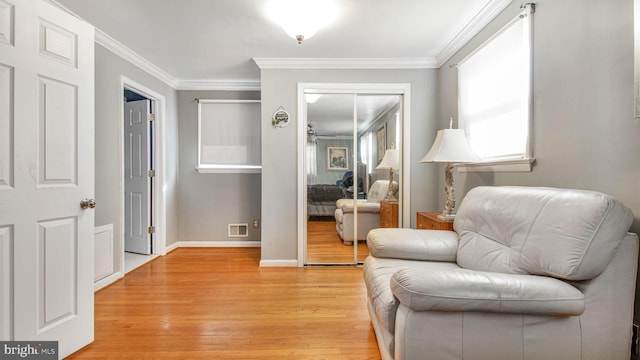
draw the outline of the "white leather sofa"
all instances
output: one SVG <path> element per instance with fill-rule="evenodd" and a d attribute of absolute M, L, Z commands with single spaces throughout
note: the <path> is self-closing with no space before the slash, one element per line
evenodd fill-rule
<path fill-rule="evenodd" d="M 490 359 L 494 360 L 589 359 L 629 359 L 638 255 L 638 236 L 627 232 L 633 220 L 631 211 L 612 197 L 597 192 L 545 188 L 507 187 L 477 187 L 468 192 L 461 204 L 454 223 L 454 230 L 377 229 L 370 231 L 367 241 L 371 255 L 365 260 L 364 275 L 368 297 L 368 307 L 383 359 L 407 360 L 412 359 Z"/>
<path fill-rule="evenodd" d="M 354 240 L 354 208 L 357 208 L 358 215 L 357 240 L 362 241 L 366 240 L 368 232 L 372 229 L 380 227 L 380 201 L 385 199 L 389 189 L 389 180 L 376 180 L 367 193 L 367 199 L 362 199 L 355 201 L 352 199 L 340 199 L 336 201 L 336 209 L 334 215 L 336 222 L 336 230 L 342 241 L 346 245 L 352 245 Z M 398 183 L 394 181 L 392 184 L 392 192 L 397 195 L 398 187 Z"/>

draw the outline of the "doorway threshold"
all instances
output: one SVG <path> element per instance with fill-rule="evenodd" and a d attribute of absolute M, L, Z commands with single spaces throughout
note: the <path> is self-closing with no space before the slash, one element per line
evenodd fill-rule
<path fill-rule="evenodd" d="M 143 254 L 139 254 L 130 252 L 125 252 L 125 274 L 143 265 L 156 258 L 158 256 L 155 254 L 147 255 Z"/>

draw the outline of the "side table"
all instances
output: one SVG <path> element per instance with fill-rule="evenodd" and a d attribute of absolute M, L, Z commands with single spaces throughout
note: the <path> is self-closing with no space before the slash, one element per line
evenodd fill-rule
<path fill-rule="evenodd" d="M 380 228 L 398 228 L 398 201 L 391 201 L 382 200 L 380 203 Z"/>
<path fill-rule="evenodd" d="M 417 212 L 416 221 L 416 228 L 419 229 L 449 230 L 453 231 L 453 222 L 447 221 L 442 220 L 437 217 L 441 212 Z"/>

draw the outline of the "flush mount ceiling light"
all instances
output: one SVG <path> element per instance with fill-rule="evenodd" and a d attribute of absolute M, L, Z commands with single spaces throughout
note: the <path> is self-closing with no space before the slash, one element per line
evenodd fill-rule
<path fill-rule="evenodd" d="M 304 39 L 310 39 L 319 29 L 328 24 L 335 19 L 337 12 L 337 6 L 333 0 L 271 0 L 268 4 L 267 10 L 270 17 L 280 25 L 285 31 L 290 36 L 297 40 L 300 45 Z"/>

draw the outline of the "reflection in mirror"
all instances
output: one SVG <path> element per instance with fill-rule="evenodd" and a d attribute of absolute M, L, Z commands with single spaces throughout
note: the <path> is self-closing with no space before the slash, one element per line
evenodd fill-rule
<path fill-rule="evenodd" d="M 377 169 L 387 149 L 400 149 L 401 112 L 399 95 L 310 94 L 304 94 L 307 105 L 306 179 L 307 187 L 307 243 L 306 264 L 351 264 L 362 261 L 369 254 L 365 242 L 368 231 L 381 225 L 380 203 L 387 195 L 389 187 L 389 169 Z M 393 192 L 398 193 L 398 169 L 394 169 Z M 395 201 L 395 219 L 387 219 L 398 226 L 398 202 Z"/>
<path fill-rule="evenodd" d="M 345 245 L 339 235 L 335 216 L 338 203 L 353 201 L 352 183 L 354 146 L 353 141 L 353 94 L 304 94 L 307 105 L 307 142 L 306 151 L 307 189 L 307 263 L 348 263 L 354 264 L 353 248 Z"/>

